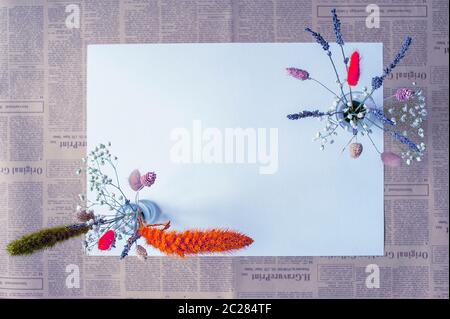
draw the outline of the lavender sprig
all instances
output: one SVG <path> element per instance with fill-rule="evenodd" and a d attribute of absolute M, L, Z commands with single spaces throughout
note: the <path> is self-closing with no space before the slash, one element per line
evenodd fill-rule
<path fill-rule="evenodd" d="M 336 42 L 340 47 L 343 59 L 344 64 L 348 74 L 348 66 L 349 58 L 345 55 L 344 48 L 344 42 L 341 31 L 341 23 L 337 15 L 336 10 L 334 7 L 331 11 L 333 18 L 333 24 L 334 30 L 336 37 Z M 353 100 L 351 87 L 349 85 L 350 98 L 350 102 Z"/>
<path fill-rule="evenodd" d="M 372 90 L 375 90 L 381 87 L 385 79 L 400 62 L 404 57 L 411 44 L 412 40 L 411 37 L 406 37 L 399 51 L 392 62 L 391 62 L 389 66 L 385 68 L 382 76 L 375 76 L 372 80 Z"/>
<path fill-rule="evenodd" d="M 417 145 L 405 136 L 397 132 L 393 132 L 393 137 L 401 143 L 404 144 L 414 151 L 420 153 L 420 150 Z"/>
<path fill-rule="evenodd" d="M 329 43 L 324 39 L 320 33 L 315 32 L 309 28 L 305 28 L 305 31 L 309 32 L 315 38 L 316 42 L 320 44 L 325 51 L 327 51 L 327 53 L 330 57 L 331 53 L 329 50 Z"/>
<path fill-rule="evenodd" d="M 344 43 L 342 36 L 341 29 L 341 23 L 336 13 L 336 9 L 335 8 L 331 10 L 331 12 L 333 16 L 333 22 L 334 30 L 336 37 L 336 43 L 343 47 Z"/>
<path fill-rule="evenodd" d="M 323 38 L 321 34 L 314 31 L 309 28 L 305 28 L 305 31 L 309 32 L 316 40 L 316 42 L 320 44 L 326 53 L 329 58 L 335 73 L 340 89 L 343 98 L 345 99 L 346 103 L 348 103 L 348 100 L 343 90 L 343 86 L 338 73 L 334 62 L 332 56 L 332 52 L 331 54 L 329 43 Z"/>
<path fill-rule="evenodd" d="M 68 229 L 79 229 L 87 227 L 89 227 L 92 225 L 88 225 L 85 223 L 80 223 L 76 224 L 68 225 L 65 227 Z"/>
<path fill-rule="evenodd" d="M 396 125 L 395 124 L 392 120 L 388 119 L 381 110 L 377 109 L 372 109 L 370 112 L 376 116 L 383 124 L 388 124 L 392 126 Z"/>
<path fill-rule="evenodd" d="M 319 110 L 309 111 L 305 110 L 298 113 L 290 114 L 286 115 L 289 120 L 297 120 L 303 118 L 313 117 L 314 118 L 321 117 L 327 115 L 327 113 L 321 112 Z"/>
<path fill-rule="evenodd" d="M 121 259 L 125 258 L 128 254 L 132 246 L 140 237 L 140 236 L 137 232 L 127 240 L 127 244 L 125 245 L 120 257 L 120 259 Z"/>

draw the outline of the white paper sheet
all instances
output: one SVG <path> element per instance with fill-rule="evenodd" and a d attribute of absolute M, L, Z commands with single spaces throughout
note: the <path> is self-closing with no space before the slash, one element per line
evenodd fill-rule
<path fill-rule="evenodd" d="M 333 95 L 312 81 L 300 81 L 286 75 L 285 67 L 305 68 L 312 76 L 338 92 L 334 72 L 324 51 L 316 43 L 264 44 L 178 44 L 88 45 L 87 112 L 88 150 L 100 143 L 112 141 L 112 152 L 119 157 L 119 178 L 130 198 L 135 198 L 127 183 L 128 174 L 137 167 L 141 172 L 156 171 L 158 178 L 153 186 L 141 192 L 140 198 L 155 200 L 163 212 L 162 221 L 171 220 L 173 229 L 221 227 L 235 229 L 255 239 L 252 246 L 232 254 L 240 256 L 309 256 L 380 255 L 384 254 L 383 167 L 378 154 L 366 137 L 360 138 L 365 148 L 359 159 L 351 159 L 342 149 L 351 137 L 351 133 L 340 130 L 334 144 L 321 151 L 320 144 L 311 140 L 325 125 L 316 119 L 288 120 L 285 115 L 306 109 L 326 111 L 332 105 Z M 359 88 L 370 87 L 371 77 L 382 72 L 382 43 L 348 43 L 345 47 L 358 49 L 362 57 Z M 245 132 L 255 137 L 256 144 L 246 144 L 245 152 L 255 147 L 255 158 L 246 156 L 242 163 L 227 163 L 232 148 L 226 147 L 227 133 L 237 128 L 250 129 Z M 177 157 L 173 155 L 182 136 L 190 138 L 190 154 Z M 342 79 L 346 77 L 340 51 L 332 45 L 333 55 Z M 372 138 L 382 152 L 384 134 L 377 130 Z M 119 254 L 124 244 L 118 243 L 116 248 L 106 253 L 93 250 L 93 254 Z M 382 89 L 373 94 L 378 105 L 382 104 Z M 222 141 L 222 155 L 218 150 L 218 140 Z M 181 157 L 190 163 L 176 163 Z M 209 153 L 205 148 L 208 144 L 214 150 Z M 159 255 L 156 250 L 150 249 L 150 254 Z"/>

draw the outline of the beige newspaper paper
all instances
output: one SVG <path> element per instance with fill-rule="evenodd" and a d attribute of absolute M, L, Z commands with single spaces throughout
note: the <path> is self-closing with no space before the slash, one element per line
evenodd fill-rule
<path fill-rule="evenodd" d="M 47 0 L 0 0 L 0 298 L 83 298 L 87 297 L 128 298 L 445 298 L 449 295 L 448 216 L 449 34 L 448 0 L 413 1 L 383 1 L 377 4 L 367 1 L 262 0 Z M 4 249 L 7 242 L 25 233 L 44 227 L 72 222 L 77 194 L 84 191 L 84 180 L 74 175 L 86 151 L 86 48 L 88 44 L 123 43 L 312 42 L 311 37 L 303 31 L 307 25 L 328 37 L 332 37 L 330 9 L 337 8 L 346 42 L 384 42 L 384 64 L 389 62 L 405 35 L 412 35 L 414 43 L 406 59 L 396 68 L 384 87 L 384 96 L 391 95 L 395 88 L 417 82 L 425 92 L 429 114 L 425 132 L 428 148 L 427 159 L 408 168 L 385 169 L 385 257 L 194 257 L 181 260 L 169 257 L 151 257 L 144 263 L 132 257 L 121 261 L 116 257 L 88 257 L 84 255 L 79 238 L 28 257 L 9 257 Z"/>

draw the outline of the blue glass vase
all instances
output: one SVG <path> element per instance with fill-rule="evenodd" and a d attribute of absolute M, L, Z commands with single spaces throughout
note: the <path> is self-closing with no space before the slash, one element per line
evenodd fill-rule
<path fill-rule="evenodd" d="M 154 223 L 158 218 L 160 214 L 160 210 L 158 206 L 153 202 L 149 200 L 140 200 L 136 203 L 129 203 L 122 206 L 122 214 L 116 214 L 117 217 L 121 217 L 124 219 L 120 222 L 120 226 L 117 230 L 121 233 L 129 236 L 133 235 L 137 226 L 137 221 L 136 214 L 139 213 L 144 223 L 149 224 Z M 124 212 L 125 216 L 122 216 Z M 139 209 L 139 212 L 136 211 Z"/>
<path fill-rule="evenodd" d="M 357 113 L 361 113 L 361 119 L 354 115 L 352 118 L 356 124 L 358 130 L 364 131 L 361 123 L 365 123 L 367 129 L 373 124 L 373 123 L 377 121 L 376 117 L 370 110 L 378 109 L 372 97 L 370 95 L 368 98 L 366 92 L 359 92 L 355 91 L 357 92 L 352 92 L 352 102 L 351 106 L 347 105 L 346 100 L 350 102 L 350 93 L 345 95 L 345 98 L 341 98 L 336 107 L 336 119 L 343 128 L 349 131 L 353 131 L 353 128 L 348 117 L 348 112 L 345 110 L 358 110 Z M 364 105 L 360 107 L 360 103 L 364 100 Z"/>

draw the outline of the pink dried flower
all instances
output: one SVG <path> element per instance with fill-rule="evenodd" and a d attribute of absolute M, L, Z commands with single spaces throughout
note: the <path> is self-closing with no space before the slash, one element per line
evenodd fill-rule
<path fill-rule="evenodd" d="M 302 81 L 309 79 L 309 74 L 307 71 L 295 68 L 289 67 L 291 68 L 286 68 L 287 73 L 291 76 Z"/>
<path fill-rule="evenodd" d="M 413 93 L 413 91 L 407 88 L 398 88 L 395 94 L 396 99 L 401 102 L 404 102 L 409 100 Z"/>
<path fill-rule="evenodd" d="M 80 210 L 82 211 L 78 211 L 75 216 L 78 221 L 81 222 L 86 222 L 92 219 L 94 219 L 94 212 L 91 210 L 88 211 L 84 210 Z"/>
<path fill-rule="evenodd" d="M 144 261 L 146 260 L 148 255 L 146 250 L 143 246 L 139 245 L 137 245 L 136 248 L 136 255 L 140 260 Z"/>
<path fill-rule="evenodd" d="M 383 161 L 384 165 L 391 167 L 398 167 L 400 166 L 402 161 L 401 157 L 396 154 L 392 152 L 383 152 L 381 155 L 382 163 Z"/>
<path fill-rule="evenodd" d="M 138 191 L 143 188 L 143 185 L 141 181 L 141 177 L 140 172 L 136 169 L 137 170 L 133 170 L 128 179 L 130 187 L 135 191 Z"/>
<path fill-rule="evenodd" d="M 352 143 L 349 145 L 349 149 L 350 157 L 355 159 L 359 157 L 361 154 L 363 150 L 363 145 L 360 143 Z"/>
<path fill-rule="evenodd" d="M 153 185 L 156 179 L 156 174 L 153 172 L 149 172 L 141 176 L 140 180 L 143 186 L 149 187 Z"/>

